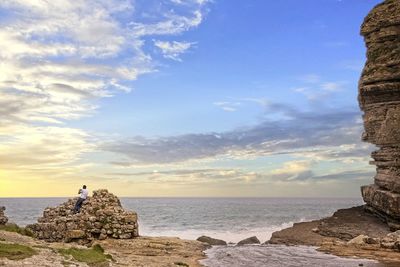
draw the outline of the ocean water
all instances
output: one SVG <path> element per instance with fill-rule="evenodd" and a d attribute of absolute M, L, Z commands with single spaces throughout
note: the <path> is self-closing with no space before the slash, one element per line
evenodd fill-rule
<path fill-rule="evenodd" d="M 268 241 L 273 232 L 290 226 L 294 223 L 322 218 L 330 215 L 339 208 L 346 208 L 363 204 L 361 198 L 120 198 L 125 209 L 137 211 L 139 218 L 139 234 L 145 236 L 176 236 L 186 239 L 195 239 L 202 235 L 206 235 L 233 243 L 254 235 L 262 242 Z M 207 266 L 246 266 L 250 267 L 265 266 L 358 266 L 360 260 L 343 259 L 317 252 L 314 248 L 306 247 L 269 246 L 223 247 L 215 247 L 207 251 L 208 258 L 202 263 Z M 45 208 L 49 206 L 55 206 L 67 200 L 66 198 L 0 198 L 0 206 L 7 206 L 6 214 L 11 221 L 23 226 L 35 222 Z M 363 261 L 364 266 L 384 266 L 372 261 Z"/>

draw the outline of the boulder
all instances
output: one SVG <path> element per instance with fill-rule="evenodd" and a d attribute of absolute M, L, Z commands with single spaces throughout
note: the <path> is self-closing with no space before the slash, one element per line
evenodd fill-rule
<path fill-rule="evenodd" d="M 349 244 L 362 245 L 366 244 L 369 237 L 366 235 L 360 235 L 356 237 L 347 242 Z"/>
<path fill-rule="evenodd" d="M 213 238 L 206 236 L 202 236 L 198 238 L 197 237 L 197 242 L 198 241 L 209 244 L 210 245 L 227 245 L 227 243 L 223 240 Z"/>
<path fill-rule="evenodd" d="M 7 209 L 4 206 L 0 206 L 0 225 L 4 225 L 8 222 L 8 218 L 5 216 L 4 211 Z"/>
<path fill-rule="evenodd" d="M 260 240 L 255 236 L 254 236 L 244 239 L 237 243 L 237 245 L 238 245 L 241 246 L 239 245 L 255 244 L 260 244 Z"/>
<path fill-rule="evenodd" d="M 138 227 L 137 216 L 136 212 L 124 210 L 119 200 L 116 196 L 104 189 L 93 191 L 93 195 L 84 201 L 80 213 L 74 214 L 73 211 L 77 198 L 70 199 L 66 202 L 56 207 L 45 209 L 42 217 L 38 219 L 38 223 L 29 225 L 26 228 L 33 232 L 35 237 L 51 242 L 60 241 L 67 242 L 76 241 L 82 244 L 89 243 L 96 239 L 102 240 L 107 238 L 126 239 L 133 238 L 139 236 Z"/>
<path fill-rule="evenodd" d="M 367 49 L 367 60 L 360 79 L 358 100 L 363 113 L 364 131 L 362 139 L 377 146 L 378 150 L 372 153 L 372 164 L 376 166 L 377 171 L 374 180 L 374 184 L 361 187 L 362 196 L 367 205 L 368 210 L 385 220 L 393 230 L 400 229 L 400 109 L 400 0 L 386 0 L 374 8 L 365 19 L 360 32 L 364 37 Z"/>

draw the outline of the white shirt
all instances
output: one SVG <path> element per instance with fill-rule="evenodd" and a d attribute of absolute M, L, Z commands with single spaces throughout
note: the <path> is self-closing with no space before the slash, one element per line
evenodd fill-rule
<path fill-rule="evenodd" d="M 81 189 L 80 198 L 85 199 L 88 197 L 88 193 L 89 193 L 87 189 Z"/>

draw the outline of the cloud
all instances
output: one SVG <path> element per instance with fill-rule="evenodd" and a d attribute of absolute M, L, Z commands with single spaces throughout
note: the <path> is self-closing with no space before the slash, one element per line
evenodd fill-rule
<path fill-rule="evenodd" d="M 240 102 L 232 102 L 224 101 L 220 101 L 218 102 L 214 102 L 213 104 L 218 107 L 225 111 L 229 112 L 233 112 L 237 110 L 240 105 L 241 107 L 242 103 Z"/>
<path fill-rule="evenodd" d="M 109 176 L 118 177 L 143 177 L 149 182 L 153 183 L 166 182 L 170 184 L 181 184 L 185 185 L 190 184 L 202 184 L 225 183 L 247 183 L 257 178 L 258 174 L 254 172 L 246 172 L 241 170 L 233 169 L 186 169 L 180 170 L 172 169 L 174 170 L 162 171 L 151 171 L 147 172 L 127 173 L 121 173 L 116 172 L 112 173 L 108 173 Z"/>
<path fill-rule="evenodd" d="M 113 177 L 116 179 L 140 179 L 141 182 L 152 183 L 167 183 L 170 185 L 198 185 L 205 184 L 209 185 L 216 184 L 243 185 L 247 184 L 258 185 L 269 185 L 287 183 L 295 184 L 298 183 L 322 183 L 342 180 L 347 181 L 356 180 L 354 181 L 370 179 L 374 175 L 373 171 L 361 169 L 352 169 L 344 171 L 330 170 L 325 174 L 321 175 L 316 173 L 310 168 L 317 163 L 314 161 L 300 160 L 285 162 L 280 168 L 269 171 L 251 171 L 243 169 L 232 168 L 196 169 L 175 169 L 160 171 L 130 172 L 116 172 L 106 173 L 107 177 Z"/>
<path fill-rule="evenodd" d="M 343 89 L 343 82 L 325 82 L 321 84 L 321 88 L 326 91 L 333 92 L 339 91 Z"/>
<path fill-rule="evenodd" d="M 312 177 L 312 179 L 317 180 L 352 180 L 350 179 L 357 180 L 370 180 L 372 176 L 373 178 L 375 175 L 375 171 L 357 170 L 351 170 L 347 171 L 339 172 L 329 174 L 316 176 Z"/>
<path fill-rule="evenodd" d="M 16 109 L 8 109 L 7 113 L 22 120 L 42 120 L 61 123 L 63 119 L 75 119 L 89 114 L 97 107 L 89 103 L 95 98 L 112 96 L 116 91 L 130 91 L 128 83 L 142 74 L 155 71 L 155 64 L 152 56 L 144 51 L 145 37 L 151 35 L 167 35 L 181 33 L 200 24 L 203 18 L 202 11 L 203 3 L 194 2 L 179 13 L 170 11 L 158 17 L 157 21 L 150 23 L 141 22 L 132 1 L 88 1 L 78 2 L 70 0 L 46 1 L 1 1 L 0 11 L 7 16 L 0 23 L 0 90 L 3 98 L 16 102 L 26 103 Z M 193 43 L 185 42 L 164 42 L 158 41 L 154 44 L 162 50 L 164 57 L 179 60 L 179 55 L 189 49 Z"/>
<path fill-rule="evenodd" d="M 149 5 L 138 6 L 135 1 L 125 0 L 93 0 L 83 1 L 63 0 L 45 1 L 5 0 L 0 2 L 0 12 L 2 16 L 0 23 L 0 127 L 0 165 L 7 171 L 27 171 L 52 174 L 81 167 L 80 161 L 85 153 L 93 151 L 95 145 L 91 137 L 87 132 L 66 126 L 69 121 L 92 115 L 97 109 L 95 100 L 131 90 L 131 82 L 143 74 L 156 71 L 157 61 L 163 59 L 152 53 L 154 47 L 152 42 L 147 42 L 150 37 L 180 34 L 199 25 L 204 18 L 205 6 L 203 2 L 192 1 L 176 11 L 167 5 L 162 9 L 153 9 L 149 1 Z M 187 49 L 189 42 L 173 43 L 170 56 L 178 56 Z M 141 15 L 147 12 L 152 14 L 152 20 L 148 21 Z"/>
<path fill-rule="evenodd" d="M 169 0 L 173 3 L 180 5 L 189 5 L 195 3 L 201 5 L 203 5 L 209 2 L 211 2 L 211 0 Z"/>
<path fill-rule="evenodd" d="M 5 172 L 12 172 L 21 174 L 51 174 L 52 177 L 58 177 L 66 174 L 77 173 L 79 169 L 83 169 L 84 163 L 78 163 L 82 158 L 83 154 L 93 151 L 94 147 L 90 141 L 90 137 L 83 131 L 65 127 L 43 127 L 21 126 L 0 127 L 0 168 Z M 15 133 L 10 137 L 9 132 Z"/>
<path fill-rule="evenodd" d="M 342 91 L 347 83 L 346 81 L 324 81 L 319 75 L 313 74 L 307 74 L 309 75 L 304 75 L 297 78 L 305 84 L 292 88 L 292 91 L 306 96 L 309 101 L 318 101 L 322 99 L 325 99 L 331 96 L 335 93 Z"/>
<path fill-rule="evenodd" d="M 263 108 L 268 108 L 274 105 L 275 104 L 265 98 L 233 98 L 235 99 L 230 98 L 233 100 L 225 101 L 217 101 L 212 104 L 216 106 L 227 112 L 232 112 L 237 111 L 240 107 L 244 107 L 245 105 L 250 103 L 254 104 L 254 103 L 262 107 Z"/>
<path fill-rule="evenodd" d="M 140 138 L 133 138 L 105 143 L 100 147 L 104 150 L 126 156 L 125 166 L 140 164 L 166 164 L 213 157 L 220 155 L 236 158 L 247 158 L 277 154 L 289 154 L 296 153 L 300 154 L 304 151 L 317 153 L 326 157 L 339 155 L 344 158 L 353 157 L 355 152 L 359 152 L 363 145 L 360 141 L 362 126 L 360 119 L 361 114 L 357 111 L 348 110 L 330 111 L 325 110 L 306 112 L 297 110 L 292 107 L 277 103 L 278 104 L 270 104 L 269 111 L 283 114 L 284 120 L 266 120 L 256 126 L 239 128 L 231 131 L 218 133 L 190 134 L 152 139 Z"/>
<path fill-rule="evenodd" d="M 154 41 L 155 46 L 157 47 L 161 50 L 164 57 L 167 58 L 177 61 L 181 61 L 180 56 L 182 54 L 186 52 L 195 43 L 191 42 L 179 42 L 175 41 L 171 42 L 165 41 L 155 40 L 157 41 Z"/>

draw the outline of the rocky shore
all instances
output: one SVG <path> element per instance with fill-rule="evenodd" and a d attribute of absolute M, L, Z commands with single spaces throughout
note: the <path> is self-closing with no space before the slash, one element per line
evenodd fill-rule
<path fill-rule="evenodd" d="M 73 254 L 67 254 L 63 252 L 73 250 L 83 252 L 90 251 L 90 247 L 82 246 L 75 243 L 48 242 L 30 237 L 11 232 L 0 230 L 0 248 L 7 245 L 28 247 L 34 251 L 33 255 L 28 255 L 24 258 L 23 252 L 15 252 L 21 256 L 17 259 L 0 255 L 0 266 L 12 266 L 16 267 L 25 266 L 62 267 L 71 266 L 96 266 L 100 267 L 115 266 L 159 267 L 161 266 L 170 267 L 174 267 L 190 266 L 197 267 L 202 266 L 197 262 L 205 257 L 203 252 L 208 246 L 198 241 L 186 240 L 170 237 L 139 237 L 132 239 L 113 239 L 99 240 L 93 243 L 91 247 L 98 245 L 105 250 L 103 254 L 108 256 L 102 260 L 91 262 L 87 262 Z M 93 259 L 92 255 L 85 258 L 88 259 Z"/>
<path fill-rule="evenodd" d="M 337 211 L 330 217 L 309 222 L 295 223 L 292 227 L 273 233 L 271 239 L 266 243 L 271 244 L 298 245 L 317 246 L 319 251 L 345 257 L 357 257 L 377 260 L 385 263 L 391 266 L 400 266 L 400 232 L 392 232 L 387 224 L 383 221 L 367 211 L 364 206 L 360 206 L 347 209 L 342 209 Z"/>
<path fill-rule="evenodd" d="M 21 228 L 14 224 L 6 224 L 7 218 L 4 214 L 5 207 L 0 207 L 0 266 L 58 266 L 62 267 L 69 266 L 141 266 L 145 267 L 172 266 L 202 266 L 197 262 L 206 256 L 203 251 L 209 248 L 208 244 L 192 240 L 184 240 L 173 237 L 145 237 L 139 236 L 137 214 L 133 211 L 125 211 L 117 197 L 105 189 L 94 190 L 92 196 L 85 201 L 80 212 L 75 215 L 73 208 L 77 199 L 73 198 L 58 206 L 46 208 L 37 223 Z"/>

